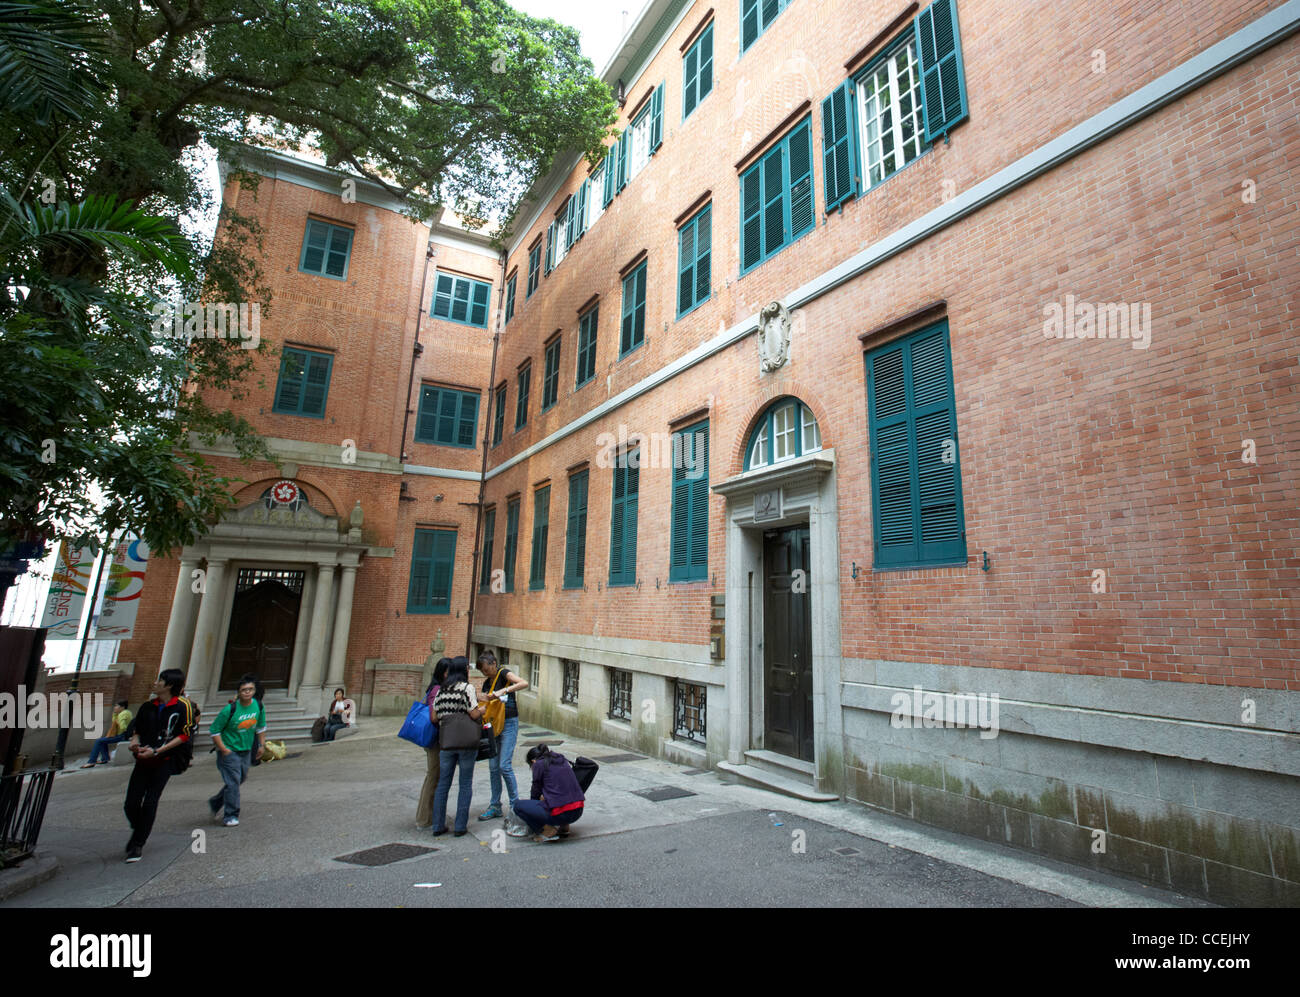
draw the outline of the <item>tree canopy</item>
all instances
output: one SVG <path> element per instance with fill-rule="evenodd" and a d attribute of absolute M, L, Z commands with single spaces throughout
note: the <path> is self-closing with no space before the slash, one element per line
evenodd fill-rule
<path fill-rule="evenodd" d="M 205 387 L 235 392 L 252 367 L 252 353 L 233 340 L 160 340 L 150 335 L 149 307 L 162 296 L 185 301 L 259 302 L 269 315 L 269 293 L 260 283 L 260 233 L 254 221 L 224 210 L 215 243 L 184 222 L 211 210 L 219 193 L 204 186 L 201 152 L 206 144 L 223 153 L 240 143 L 320 151 L 341 174 L 368 176 L 402 198 L 413 216 L 427 218 L 447 206 L 467 220 L 494 218 L 504 229 L 526 188 L 564 151 L 596 152 L 614 119 L 612 96 L 581 54 L 576 30 L 519 13 L 499 0 L 161 0 L 152 3 L 101 0 L 93 8 L 64 3 L 0 3 L 0 274 L 0 373 L 7 399 L 0 417 L 0 536 L 49 536 L 59 524 L 72 533 L 135 531 L 159 551 L 192 541 L 229 504 L 228 486 L 191 442 L 230 438 L 245 458 L 267 453 L 246 421 L 203 405 Z"/>

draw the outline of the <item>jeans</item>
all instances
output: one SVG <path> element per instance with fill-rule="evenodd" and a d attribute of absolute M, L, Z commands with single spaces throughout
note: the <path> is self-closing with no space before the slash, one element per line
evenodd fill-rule
<path fill-rule="evenodd" d="M 333 741 L 337 730 L 347 725 L 339 714 L 332 714 L 328 719 L 326 728 L 324 732 L 324 741 Z"/>
<path fill-rule="evenodd" d="M 518 716 L 505 719 L 502 732 L 497 740 L 498 754 L 489 760 L 489 777 L 491 793 L 490 806 L 500 807 L 502 781 L 504 777 L 510 805 L 514 806 L 518 798 L 516 778 L 512 766 L 512 756 L 517 740 L 519 723 Z"/>
<path fill-rule="evenodd" d="M 439 757 L 440 772 L 433 810 L 433 824 L 435 832 L 446 830 L 446 813 L 452 778 L 459 768 L 459 787 L 454 830 L 467 831 L 472 794 L 473 769 L 477 754 L 477 747 L 461 750 L 440 750 Z"/>
<path fill-rule="evenodd" d="M 133 832 L 131 839 L 132 846 L 142 848 L 147 841 L 155 820 L 158 803 L 172 772 L 170 763 L 166 760 L 153 764 L 136 762 L 129 780 L 124 805 L 124 811 Z"/>
<path fill-rule="evenodd" d="M 567 826 L 580 818 L 583 812 L 581 808 L 569 811 L 556 815 L 551 815 L 548 808 L 539 800 L 524 800 L 520 799 L 513 805 L 515 814 L 529 826 L 533 833 L 540 833 L 544 825 L 550 825 L 556 827 Z"/>
<path fill-rule="evenodd" d="M 111 755 L 108 749 L 108 745 L 116 744 L 126 739 L 126 735 L 123 734 L 111 737 L 102 737 L 95 740 L 88 762 L 92 764 L 98 763 L 102 753 L 102 760 L 105 764 L 111 761 Z"/>
<path fill-rule="evenodd" d="M 246 780 L 251 762 L 251 749 L 247 751 L 232 751 L 227 754 L 218 754 L 217 766 L 224 783 L 222 790 L 209 799 L 209 809 L 215 812 L 224 807 L 224 817 L 229 818 L 238 818 L 240 810 L 240 785 Z"/>

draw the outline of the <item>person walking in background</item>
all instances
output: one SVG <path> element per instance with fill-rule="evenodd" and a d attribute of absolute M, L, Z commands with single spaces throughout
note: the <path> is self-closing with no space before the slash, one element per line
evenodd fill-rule
<path fill-rule="evenodd" d="M 452 777 L 459 770 L 458 800 L 455 823 L 455 836 L 466 834 L 472 795 L 472 776 L 482 730 L 481 719 L 485 708 L 476 703 L 476 694 L 468 679 L 469 662 L 465 656 L 458 656 L 450 663 L 443 685 L 434 700 L 434 709 L 439 727 L 440 771 L 433 809 L 434 836 L 447 833 L 446 812 Z"/>
<path fill-rule="evenodd" d="M 224 827 L 234 827 L 239 825 L 240 799 L 240 787 L 247 777 L 251 762 L 251 754 L 255 741 L 259 756 L 264 747 L 266 725 L 264 709 L 260 701 L 255 699 L 256 683 L 253 676 L 246 675 L 241 678 L 238 689 L 238 698 L 220 711 L 209 729 L 218 753 L 217 765 L 224 787 L 207 802 L 214 820 L 219 820 L 224 804 Z"/>
<path fill-rule="evenodd" d="M 152 688 L 152 698 L 137 711 L 130 747 L 135 763 L 126 791 L 124 811 L 133 832 L 126 846 L 126 863 L 139 862 L 155 820 L 159 800 L 170 777 L 184 771 L 190 763 L 184 752 L 192 752 L 192 740 L 197 722 L 197 715 L 192 702 L 182 697 L 185 674 L 177 669 L 167 669 L 160 673 Z"/>
<path fill-rule="evenodd" d="M 425 749 L 427 757 L 426 777 L 422 786 L 417 807 L 416 824 L 417 829 L 426 830 L 432 827 L 431 823 L 433 802 L 439 781 L 440 771 L 440 749 L 436 739 Z M 444 656 L 435 665 L 431 681 L 426 691 L 425 700 L 432 723 L 437 724 L 437 717 L 434 708 L 434 703 L 443 683 L 452 659 Z"/>
<path fill-rule="evenodd" d="M 99 761 L 102 754 L 102 763 L 107 764 L 112 760 L 108 747 L 127 739 L 129 735 L 127 731 L 133 717 L 127 700 L 122 700 L 115 703 L 110 728 L 106 735 L 95 740 L 88 762 L 80 767 L 84 769 L 93 768 Z"/>
<path fill-rule="evenodd" d="M 490 704 L 496 701 L 504 704 L 504 722 L 498 735 L 497 751 L 489 761 L 490 795 L 489 807 L 478 817 L 481 822 L 502 816 L 501 797 L 503 779 L 507 790 L 509 807 L 513 809 L 518 799 L 517 782 L 512 766 L 512 754 L 517 741 L 519 724 L 516 693 L 530 687 L 529 683 L 499 665 L 492 650 L 484 650 L 477 658 L 478 667 L 485 677 L 483 688 L 478 695 L 479 702 Z"/>
<path fill-rule="evenodd" d="M 520 800 L 514 805 L 515 813 L 534 832 L 534 842 L 549 842 L 568 835 L 570 825 L 581 817 L 585 803 L 585 795 L 570 764 L 563 755 L 550 751 L 546 745 L 538 745 L 529 750 L 526 757 L 532 771 L 532 788 L 529 800 Z"/>

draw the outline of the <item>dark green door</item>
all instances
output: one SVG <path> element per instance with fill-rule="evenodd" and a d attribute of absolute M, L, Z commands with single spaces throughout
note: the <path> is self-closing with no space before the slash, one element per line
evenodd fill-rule
<path fill-rule="evenodd" d="M 808 761 L 814 761 L 810 599 L 810 533 L 807 525 L 766 532 L 764 542 L 764 613 L 765 749 Z"/>

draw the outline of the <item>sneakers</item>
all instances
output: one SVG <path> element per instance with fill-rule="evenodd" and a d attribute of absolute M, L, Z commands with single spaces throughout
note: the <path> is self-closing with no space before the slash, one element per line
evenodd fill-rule
<path fill-rule="evenodd" d="M 93 762 L 89 762 L 80 766 L 83 769 L 88 769 L 96 767 L 97 763 Z"/>
<path fill-rule="evenodd" d="M 232 817 L 226 817 L 222 823 L 226 827 L 235 827 L 239 825 L 239 821 L 238 818 Z"/>
<path fill-rule="evenodd" d="M 138 846 L 133 846 L 127 850 L 125 862 L 130 863 L 139 862 L 142 857 L 142 849 Z"/>
<path fill-rule="evenodd" d="M 534 842 L 543 843 L 547 842 L 558 841 L 558 831 L 557 827 L 550 825 L 544 825 L 541 830 L 540 834 L 536 835 L 533 839 Z"/>
<path fill-rule="evenodd" d="M 524 837 L 528 835 L 529 831 L 527 826 L 521 823 L 507 821 L 505 831 L 508 836 L 515 837 Z"/>
<path fill-rule="evenodd" d="M 485 821 L 496 818 L 502 817 L 503 812 L 499 804 L 491 804 L 489 808 L 478 816 L 478 821 Z"/>

